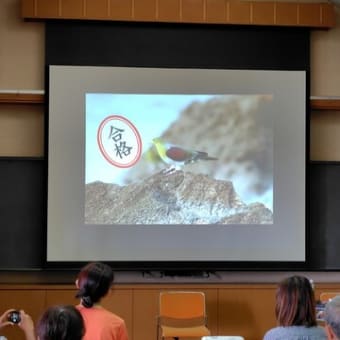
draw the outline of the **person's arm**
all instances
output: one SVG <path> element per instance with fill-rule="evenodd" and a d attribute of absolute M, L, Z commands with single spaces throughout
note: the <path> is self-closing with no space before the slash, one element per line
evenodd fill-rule
<path fill-rule="evenodd" d="M 34 324 L 32 319 L 31 316 L 24 312 L 24 310 L 20 310 L 21 321 L 19 322 L 18 326 L 24 331 L 26 338 L 26 340 L 36 340 L 35 332 L 34 328 Z"/>
<path fill-rule="evenodd" d="M 13 325 L 13 323 L 9 321 L 8 320 L 7 318 L 9 313 L 12 311 L 14 311 L 14 309 L 10 309 L 6 311 L 0 316 L 0 328 L 1 328 L 8 325 Z"/>

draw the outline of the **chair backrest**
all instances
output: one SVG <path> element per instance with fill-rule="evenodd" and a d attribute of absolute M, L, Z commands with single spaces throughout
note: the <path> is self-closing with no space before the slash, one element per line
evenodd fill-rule
<path fill-rule="evenodd" d="M 169 291 L 167 292 L 161 292 L 160 295 L 159 308 L 160 316 L 163 317 L 179 319 L 187 319 L 194 318 L 205 317 L 205 296 L 203 292 L 185 291 Z"/>
<path fill-rule="evenodd" d="M 205 336 L 200 339 L 202 340 L 245 340 L 244 337 L 240 336 Z"/>
<path fill-rule="evenodd" d="M 340 292 L 323 292 L 320 294 L 320 298 L 319 298 L 322 303 L 326 303 L 330 300 L 336 296 L 340 295 Z"/>

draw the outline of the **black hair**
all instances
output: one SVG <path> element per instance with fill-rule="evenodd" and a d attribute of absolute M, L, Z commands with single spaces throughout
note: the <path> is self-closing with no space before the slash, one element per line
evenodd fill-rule
<path fill-rule="evenodd" d="M 77 298 L 81 298 L 81 302 L 84 307 L 88 308 L 92 307 L 95 303 L 99 302 L 108 292 L 113 282 L 114 276 L 111 267 L 106 264 L 99 262 L 91 262 L 81 269 L 77 279 L 79 289 L 76 295 Z"/>
<path fill-rule="evenodd" d="M 37 334 L 40 340 L 81 340 L 85 333 L 85 328 L 83 319 L 80 313 L 74 306 L 70 305 L 57 305 L 48 308 L 43 314 L 40 318 L 37 325 Z"/>

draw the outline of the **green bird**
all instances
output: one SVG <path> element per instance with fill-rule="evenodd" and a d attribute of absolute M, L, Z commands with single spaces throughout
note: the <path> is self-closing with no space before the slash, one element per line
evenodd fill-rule
<path fill-rule="evenodd" d="M 188 149 L 183 147 L 164 142 L 159 138 L 154 138 L 152 141 L 155 146 L 159 156 L 163 162 L 167 164 L 173 169 L 177 170 L 183 167 L 184 165 L 194 163 L 198 161 L 205 160 L 203 161 L 210 160 L 217 160 L 218 158 L 213 157 L 209 156 L 207 152 L 200 151 Z"/>

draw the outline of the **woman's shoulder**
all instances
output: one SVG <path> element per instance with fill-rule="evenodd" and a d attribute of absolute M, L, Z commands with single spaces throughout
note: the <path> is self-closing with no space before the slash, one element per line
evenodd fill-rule
<path fill-rule="evenodd" d="M 280 326 L 267 331 L 263 339 L 266 340 L 271 340 L 292 339 L 297 340 L 301 339 L 318 340 L 327 340 L 326 334 L 324 328 L 318 326 L 314 327 L 296 326 L 292 326 L 284 327 Z"/>
<path fill-rule="evenodd" d="M 112 322 L 117 324 L 124 323 L 124 321 L 121 317 L 105 308 L 101 307 L 96 307 L 86 308 L 82 306 L 77 306 L 77 307 L 83 316 L 88 317 L 95 317 L 96 319 L 100 318 L 101 319 L 105 319 Z"/>
<path fill-rule="evenodd" d="M 265 340 L 276 339 L 274 338 L 281 334 L 286 334 L 286 332 L 285 327 L 279 327 L 281 326 L 270 329 L 266 332 L 263 339 Z"/>

